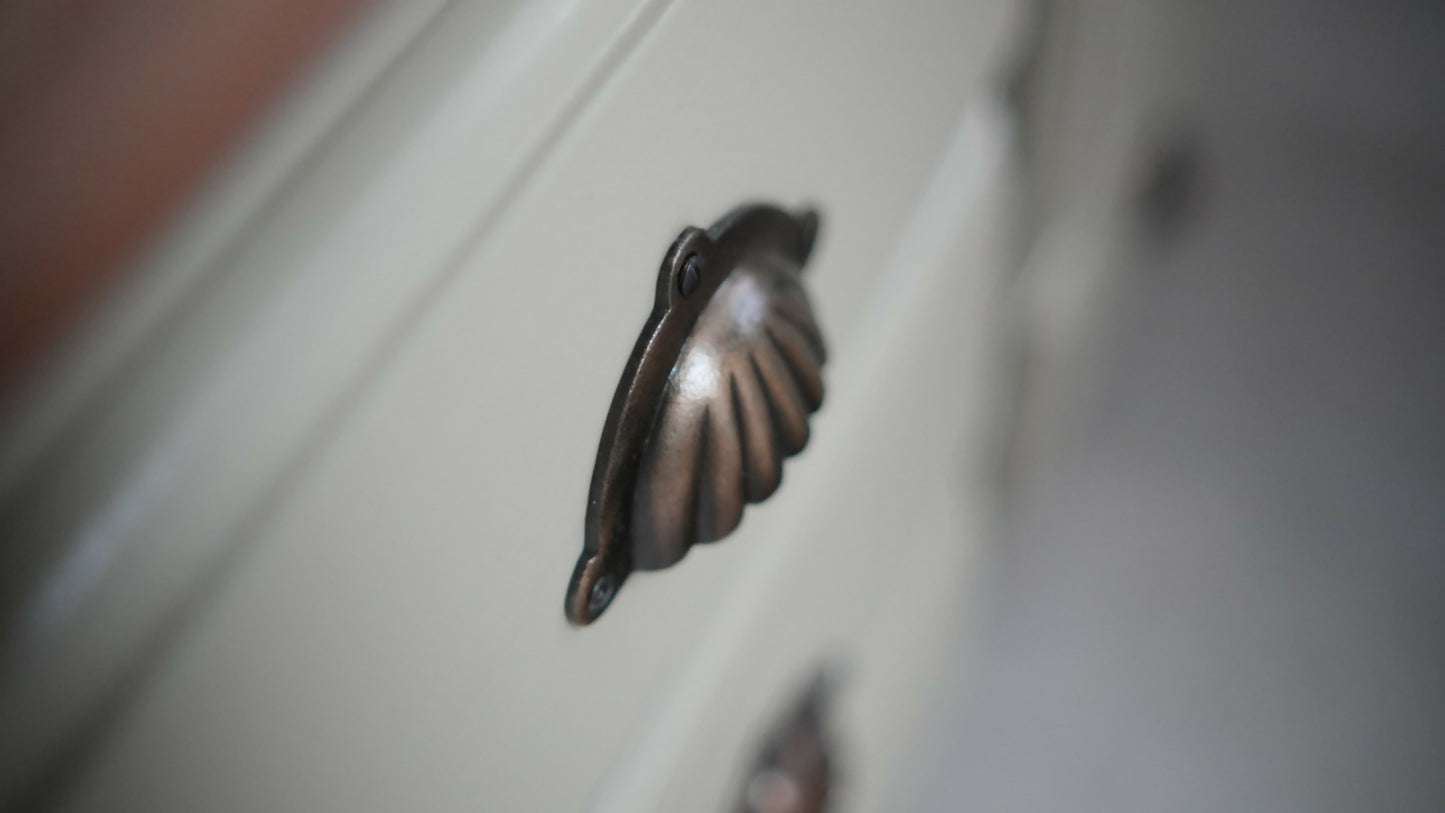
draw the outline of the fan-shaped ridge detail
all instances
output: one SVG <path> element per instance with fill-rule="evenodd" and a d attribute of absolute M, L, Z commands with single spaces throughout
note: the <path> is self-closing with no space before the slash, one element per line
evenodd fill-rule
<path fill-rule="evenodd" d="M 817 219 L 810 211 L 796 216 L 767 205 L 734 210 L 709 231 L 686 229 L 666 255 L 658 280 L 656 303 L 620 382 L 602 435 L 588 506 L 584 548 L 568 588 L 567 615 L 575 623 L 588 623 L 604 610 L 617 586 L 633 570 L 657 570 L 677 563 L 694 543 L 719 541 L 740 525 L 746 504 L 765 500 L 780 488 L 786 459 L 802 451 L 810 438 L 809 418 L 823 404 L 825 343 L 803 286 L 802 269 L 816 237 Z M 686 284 L 677 276 L 687 268 Z"/>
<path fill-rule="evenodd" d="M 683 347 L 663 395 L 658 425 L 643 448 L 641 488 L 637 489 L 633 517 L 637 568 L 654 569 L 675 563 L 693 543 L 721 540 L 740 524 L 744 504 L 764 501 L 780 487 L 785 459 L 802 451 L 809 437 L 808 418 L 822 402 L 821 339 L 806 302 L 792 301 L 785 309 L 772 300 L 802 297 L 793 270 L 743 267 L 722 283 Z M 666 478 L 682 474 L 667 458 L 685 454 L 692 462 L 691 489 L 671 486 Z M 693 444 L 676 443 L 675 438 L 697 436 Z"/>

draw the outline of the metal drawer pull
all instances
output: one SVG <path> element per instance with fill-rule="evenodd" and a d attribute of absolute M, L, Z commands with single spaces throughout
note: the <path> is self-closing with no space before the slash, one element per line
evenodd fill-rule
<path fill-rule="evenodd" d="M 666 252 L 659 275 L 653 309 L 624 369 L 603 428 L 586 510 L 584 546 L 571 578 L 564 607 L 569 621 L 584 626 L 602 614 L 632 570 L 661 570 L 679 561 L 694 543 L 720 540 L 739 524 L 745 503 L 763 501 L 780 486 L 783 459 L 799 452 L 808 441 L 808 419 L 823 399 L 824 343 L 800 277 L 816 237 L 819 217 L 811 210 L 794 215 L 769 205 L 737 208 L 707 230 L 689 226 Z"/>
<path fill-rule="evenodd" d="M 746 779 L 741 796 L 734 809 L 739 813 L 826 813 L 838 770 L 832 753 L 834 746 L 828 722 L 828 710 L 835 687 L 828 673 L 818 676 L 803 696 L 791 707 L 770 732 Z"/>

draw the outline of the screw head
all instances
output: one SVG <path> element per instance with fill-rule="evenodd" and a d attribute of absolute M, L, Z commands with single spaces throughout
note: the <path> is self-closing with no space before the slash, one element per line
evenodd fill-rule
<path fill-rule="evenodd" d="M 616 583 L 611 574 L 603 573 L 594 583 L 589 593 L 587 606 L 589 612 L 595 615 L 599 613 L 609 605 L 616 592 Z"/>
<path fill-rule="evenodd" d="M 692 254 L 685 259 L 678 276 L 678 284 L 680 293 L 685 297 L 690 295 L 699 287 L 701 275 L 704 268 L 704 262 L 698 254 Z"/>

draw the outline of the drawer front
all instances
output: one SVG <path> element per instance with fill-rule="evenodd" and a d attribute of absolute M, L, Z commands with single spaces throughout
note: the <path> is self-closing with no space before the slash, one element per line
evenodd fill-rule
<path fill-rule="evenodd" d="M 182 584 L 160 656 L 130 661 L 137 689 L 108 697 L 107 723 L 76 763 L 65 800 L 72 809 L 417 809 L 571 810 L 597 804 L 620 810 L 715 809 L 765 708 L 818 661 L 836 656 L 861 664 L 848 712 L 860 727 L 878 724 L 896 687 L 868 665 L 918 613 L 957 586 L 946 578 L 919 589 L 903 573 L 940 573 L 965 526 L 946 496 L 981 372 L 984 289 L 1002 262 L 994 240 L 1009 228 L 1001 123 L 986 104 L 1015 19 L 1006 1 L 850 4 L 819 1 L 786 3 L 636 3 L 616 26 L 567 34 L 610 43 L 553 131 L 534 137 L 531 155 L 446 253 L 427 240 L 428 218 L 478 205 L 441 177 L 393 207 L 382 234 L 351 209 L 315 214 L 326 235 L 305 248 L 344 258 L 337 245 L 387 245 L 394 275 L 415 290 L 372 323 L 345 320 L 355 303 L 345 275 L 295 280 L 312 303 L 329 293 L 337 313 L 316 311 L 298 341 L 376 346 L 355 375 L 328 388 L 289 457 L 257 471 L 271 497 L 171 527 L 160 509 L 155 533 L 204 533 L 229 539 L 204 582 Z M 825 225 L 810 267 L 811 297 L 830 342 L 829 393 L 808 451 L 789 464 L 783 488 L 722 544 L 698 549 L 670 571 L 635 576 L 602 620 L 580 631 L 563 621 L 560 598 L 578 550 L 592 459 L 614 386 L 650 304 L 658 260 L 676 231 L 754 199 L 818 206 Z M 535 70 L 530 48 L 560 47 L 552 35 L 523 26 L 512 41 L 449 70 Z M 468 178 L 533 112 L 521 103 L 472 144 L 436 144 Z M 286 414 L 291 367 L 256 373 L 270 409 Z M 245 461 L 257 439 L 238 432 L 216 448 Z M 443 96 L 416 121 L 477 100 Z M 557 5 L 557 15 L 595 13 L 601 2 Z M 460 47 L 467 37 L 439 29 L 437 47 Z M 377 92 L 405 97 L 418 91 L 400 81 Z M 274 262 L 303 264 L 278 247 Z"/>
<path fill-rule="evenodd" d="M 835 753 L 830 810 L 888 810 L 910 770 L 902 761 L 914 737 L 943 654 L 959 639 L 972 558 L 985 531 L 993 407 L 1003 378 L 996 362 L 999 289 L 1014 234 L 1019 190 L 1007 159 L 1007 122 L 995 105 L 983 100 L 963 115 L 889 262 L 862 331 L 839 355 L 829 410 L 816 421 L 816 439 L 788 487 L 797 489 L 758 519 L 759 551 L 744 564 L 730 595 L 681 674 L 652 711 L 653 726 L 616 767 L 599 810 L 718 810 L 699 801 L 740 795 L 760 742 L 819 673 L 831 686 L 822 710 Z"/>

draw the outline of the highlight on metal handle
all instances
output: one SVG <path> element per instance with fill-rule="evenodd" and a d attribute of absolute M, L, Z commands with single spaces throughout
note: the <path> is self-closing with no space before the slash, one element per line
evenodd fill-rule
<path fill-rule="evenodd" d="M 632 570 L 660 570 L 678 562 L 694 543 L 720 540 L 739 525 L 745 504 L 766 499 L 780 486 L 784 459 L 801 451 L 809 438 L 809 416 L 822 405 L 825 344 L 804 287 L 802 271 L 817 237 L 819 218 L 813 210 L 793 214 L 768 204 L 738 207 L 708 229 L 686 228 L 665 254 L 657 280 L 654 305 L 621 376 L 602 432 L 586 511 L 583 548 L 569 583 L 565 605 L 567 619 L 578 625 L 590 624 L 606 609 Z"/>

